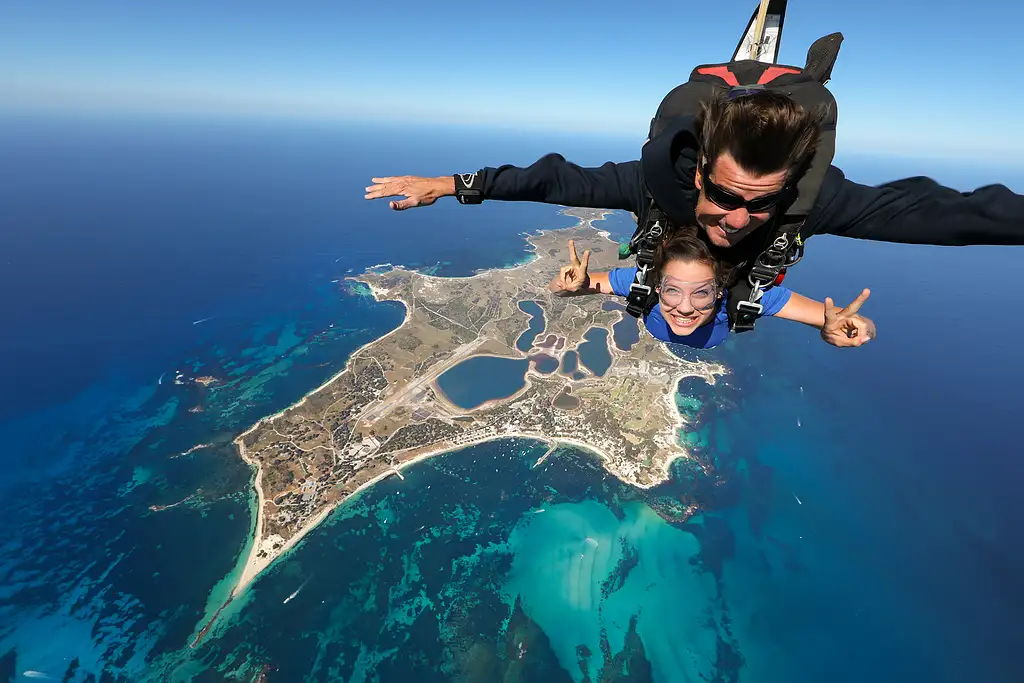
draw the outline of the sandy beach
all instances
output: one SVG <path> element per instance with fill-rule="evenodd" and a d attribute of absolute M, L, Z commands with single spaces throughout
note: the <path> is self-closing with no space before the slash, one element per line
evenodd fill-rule
<path fill-rule="evenodd" d="M 627 484 L 644 489 L 659 485 L 669 478 L 671 465 L 677 459 L 687 457 L 681 448 L 679 454 L 663 463 L 659 478 L 647 483 L 639 482 L 609 466 L 614 460 L 608 453 L 590 444 L 568 437 L 553 437 L 541 433 L 515 432 L 488 436 L 455 445 L 442 446 L 400 463 L 362 484 L 347 496 L 326 508 L 313 518 L 276 551 L 268 551 L 266 557 L 258 557 L 259 541 L 262 537 L 265 498 L 261 483 L 262 468 L 258 462 L 248 457 L 240 436 L 237 442 L 241 456 L 245 461 L 256 469 L 254 484 L 258 502 L 255 529 L 255 539 L 238 582 L 232 592 L 232 597 L 236 597 L 263 571 L 278 558 L 296 545 L 339 506 L 364 490 L 414 464 L 442 454 L 460 450 L 491 441 L 511 439 L 529 439 L 551 444 L 551 450 L 560 445 L 566 444 L 594 454 L 600 458 L 608 472 Z M 673 428 L 673 433 L 683 426 L 685 421 L 680 414 Z M 676 383 L 689 375 L 681 372 L 676 379 Z M 401 450 L 394 454 L 400 457 Z"/>
<path fill-rule="evenodd" d="M 264 496 L 261 484 L 262 467 L 255 461 L 247 457 L 244 452 L 244 446 L 239 445 L 244 460 L 256 469 L 255 484 L 258 502 L 255 532 L 257 540 L 253 545 L 238 581 L 231 594 L 233 599 L 240 594 L 273 562 L 297 544 L 339 506 L 366 489 L 410 466 L 438 455 L 463 449 L 491 441 L 519 438 L 539 440 L 551 444 L 567 443 L 596 454 L 605 462 L 609 462 L 612 458 L 602 451 L 582 442 L 571 439 L 554 439 L 538 434 L 515 433 L 489 436 L 452 446 L 444 446 L 422 454 L 399 464 L 362 484 L 348 495 L 322 511 L 305 525 L 279 549 L 266 557 L 257 557 L 259 547 L 258 540 L 262 537 Z"/>
<path fill-rule="evenodd" d="M 642 483 L 628 473 L 616 471 L 611 455 L 592 445 L 573 438 L 553 437 L 539 432 L 521 431 L 489 435 L 455 445 L 448 443 L 400 463 L 365 482 L 346 496 L 323 509 L 288 540 L 275 535 L 264 539 L 266 496 L 263 487 L 263 468 L 259 461 L 248 454 L 244 441 L 245 437 L 262 425 L 274 421 L 293 408 L 301 406 L 312 397 L 332 384 L 351 367 L 351 363 L 368 347 L 396 333 L 404 327 L 410 318 L 410 302 L 394 297 L 356 276 L 345 278 L 357 281 L 369 288 L 370 294 L 379 301 L 399 301 L 405 308 L 405 315 L 401 324 L 386 334 L 363 345 L 353 353 L 343 368 L 295 403 L 258 421 L 234 440 L 241 458 L 255 470 L 253 485 L 257 496 L 256 516 L 253 532 L 253 540 L 243 568 L 231 593 L 232 598 L 237 597 L 272 563 L 295 546 L 340 505 L 367 488 L 411 465 L 435 456 L 490 441 L 514 438 L 538 440 L 552 445 L 567 444 L 598 455 L 609 472 L 624 482 L 642 488 L 654 486 L 668 478 L 671 462 L 686 455 L 685 449 L 679 448 L 679 454 L 667 461 L 653 481 Z M 684 421 L 674 406 L 672 395 L 665 398 L 675 416 L 669 437 L 674 440 Z M 527 370 L 524 386 L 516 395 L 528 390 L 532 374 L 540 375 L 532 367 Z M 481 277 L 491 270 L 462 278 L 422 277 L 442 281 Z M 508 400 L 515 396 L 492 400 L 475 410 Z M 593 219 L 580 219 L 579 226 L 592 226 Z M 513 270 L 527 266 L 528 261 L 509 268 L 500 270 Z M 676 383 L 688 374 L 680 371 Z M 392 456 L 400 458 L 403 451 L 397 451 Z M 617 355 L 617 349 L 609 348 L 610 353 Z M 448 403 L 442 391 L 439 396 Z M 601 218 L 612 212 L 602 212 Z"/>

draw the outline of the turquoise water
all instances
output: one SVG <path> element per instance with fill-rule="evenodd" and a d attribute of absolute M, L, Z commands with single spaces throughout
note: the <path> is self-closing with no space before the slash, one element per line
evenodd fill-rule
<path fill-rule="evenodd" d="M 21 680 L 25 670 L 66 681 L 142 681 L 154 661 L 180 652 L 226 587 L 249 538 L 252 520 L 252 475 L 230 441 L 257 420 L 284 408 L 339 371 L 356 348 L 392 330 L 404 317 L 401 305 L 378 302 L 345 283 L 344 276 L 382 262 L 423 263 L 452 275 L 468 275 L 524 255 L 523 227 L 561 227 L 576 223 L 546 207 L 484 207 L 462 222 L 443 205 L 413 221 L 336 188 L 363 187 L 379 165 L 406 163 L 417 156 L 410 146 L 390 157 L 378 148 L 379 130 L 212 121 L 4 121 L 0 135 L 0 189 L 2 250 L 10 262 L 0 272 L 3 289 L 20 293 L 5 300 L 4 323 L 18 332 L 0 337 L 0 461 L 5 502 L 0 515 L 0 681 Z M 422 163 L 436 163 L 441 151 L 462 138 L 450 136 L 433 151 L 420 151 Z M 191 380 L 205 373 L 221 380 L 205 390 Z M 494 231 L 480 250 L 480 221 Z M 215 673 L 194 680 L 225 680 Z M 444 233 L 451 241 L 423 238 Z M 395 239 L 375 239 L 382 229 Z"/>
<path fill-rule="evenodd" d="M 603 376 L 609 368 L 612 361 L 608 346 L 608 329 L 595 327 L 588 330 L 584 336 L 584 341 L 579 345 L 578 350 L 581 363 L 597 376 Z"/>
<path fill-rule="evenodd" d="M 502 589 L 510 602 L 518 596 L 526 613 L 547 633 L 559 663 L 577 681 L 584 680 L 584 673 L 594 674 L 605 665 L 602 654 L 619 655 L 642 643 L 641 653 L 654 681 L 699 681 L 714 670 L 718 634 L 712 624 L 722 619 L 714 599 L 716 588 L 713 576 L 694 569 L 701 549 L 696 537 L 659 517 L 652 508 L 642 502 L 630 502 L 613 509 L 591 498 L 582 502 L 548 505 L 544 513 L 525 518 L 513 531 L 508 542 L 516 557 Z M 591 653 L 589 657 L 579 657 L 581 646 Z"/>
<path fill-rule="evenodd" d="M 475 356 L 462 361 L 440 375 L 437 380 L 438 385 L 448 399 L 457 406 L 463 409 L 472 409 L 488 401 L 511 396 L 525 386 L 525 374 L 530 363 L 529 359 L 518 359 L 490 356 Z"/>
<path fill-rule="evenodd" d="M 718 600 L 715 578 L 699 566 L 700 544 L 681 524 L 663 521 L 648 504 L 679 493 L 676 486 L 643 493 L 610 478 L 594 457 L 570 450 L 558 451 L 537 467 L 534 463 L 548 445 L 508 439 L 447 454 L 405 469 L 405 480 L 389 479 L 348 501 L 295 550 L 254 583 L 252 591 L 192 657 L 180 654 L 163 659 L 151 674 L 153 680 L 177 680 L 200 668 L 249 676 L 271 666 L 275 680 L 399 680 L 532 681 L 635 680 L 616 671 L 650 672 L 656 681 L 730 680 L 719 660 L 729 650 L 728 615 Z"/>
<path fill-rule="evenodd" d="M 544 331 L 546 324 L 545 318 L 543 310 L 537 302 L 533 301 L 520 301 L 518 305 L 520 309 L 531 316 L 528 329 L 521 334 L 516 343 L 516 348 L 523 353 L 529 352 L 537 336 Z"/>
<path fill-rule="evenodd" d="M 801 326 L 773 319 L 711 351 L 676 349 L 682 356 L 724 362 L 731 373 L 714 386 L 687 379 L 675 401 L 690 420 L 684 437 L 699 463 L 677 462 L 669 482 L 645 492 L 621 485 L 593 458 L 562 447 L 537 464 L 550 445 L 506 439 L 420 463 L 349 501 L 234 602 L 195 651 L 187 643 L 227 591 L 252 525 L 252 474 L 229 443 L 255 420 L 283 408 L 338 371 L 355 348 L 395 328 L 404 311 L 341 283 L 345 275 L 388 261 L 459 276 L 523 259 L 523 231 L 573 224 L 550 207 L 496 202 L 469 209 L 448 201 L 421 212 L 390 212 L 338 187 L 362 188 L 382 168 L 475 168 L 481 158 L 531 160 L 555 148 L 587 166 L 636 152 L 602 144 L 573 151 L 565 140 L 524 142 L 494 135 L 231 123 L 41 127 L 0 127 L 2 228 L 6 324 L 18 333 L 0 337 L 0 403 L 4 504 L 0 510 L 0 681 L 61 680 L 76 683 L 155 681 L 308 681 L 660 681 L 886 683 L 1024 680 L 1020 607 L 1024 602 L 1019 443 L 1022 319 L 1006 315 L 978 353 L 978 320 L 999 315 L 999 301 L 966 288 L 933 289 L 952 273 L 1003 290 L 1019 270 L 1020 250 L 918 248 L 818 237 L 786 283 L 807 295 L 848 300 L 865 283 L 873 288 L 867 309 L 885 336 L 850 353 L 827 347 Z M 930 169 L 878 167 L 849 175 L 870 183 Z M 628 235 L 633 221 L 617 213 L 599 226 Z M 836 276 L 842 263 L 854 263 L 863 282 Z M 222 381 L 204 390 L 189 379 L 208 372 Z M 982 174 L 955 185 L 966 190 L 997 178 Z M 954 361 L 974 352 L 986 362 Z"/>

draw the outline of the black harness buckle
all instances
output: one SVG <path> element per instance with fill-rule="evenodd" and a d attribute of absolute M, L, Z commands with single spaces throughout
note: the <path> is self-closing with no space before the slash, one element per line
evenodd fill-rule
<path fill-rule="evenodd" d="M 638 318 L 645 313 L 652 298 L 654 289 L 649 285 L 641 282 L 634 281 L 630 286 L 629 292 L 627 295 L 627 312 L 631 315 Z M 642 271 L 638 270 L 638 277 Z"/>
<path fill-rule="evenodd" d="M 639 319 L 644 312 L 646 307 L 646 304 L 634 299 L 628 299 L 626 309 L 628 314 Z"/>
<path fill-rule="evenodd" d="M 664 215 L 651 199 L 639 218 L 637 228 L 626 249 L 620 249 L 619 258 L 628 257 L 629 254 L 636 254 L 637 271 L 626 298 L 627 302 L 626 309 L 629 315 L 639 318 L 648 313 L 653 306 L 655 298 L 653 278 L 654 272 L 654 261 L 658 245 L 665 234 L 668 223 Z"/>
<path fill-rule="evenodd" d="M 630 286 L 630 291 L 629 296 L 633 295 L 637 292 L 642 292 L 641 296 L 650 296 L 653 290 L 652 287 L 646 284 L 641 284 L 636 282 L 632 282 Z"/>
<path fill-rule="evenodd" d="M 758 302 L 753 302 L 744 300 L 737 303 L 737 310 L 742 311 L 748 315 L 759 316 L 763 313 L 763 305 Z"/>
<path fill-rule="evenodd" d="M 735 311 L 735 318 L 733 326 L 733 331 L 738 333 L 753 330 L 757 318 L 760 317 L 763 311 L 763 305 L 756 301 L 742 300 L 737 303 Z"/>
<path fill-rule="evenodd" d="M 649 248 L 646 243 L 638 249 L 636 254 L 637 258 L 637 263 L 650 264 L 654 264 L 655 249 L 650 247 Z"/>

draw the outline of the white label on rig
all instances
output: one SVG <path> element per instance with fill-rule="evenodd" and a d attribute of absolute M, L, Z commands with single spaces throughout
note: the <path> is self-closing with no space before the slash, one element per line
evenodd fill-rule
<path fill-rule="evenodd" d="M 766 16 L 760 52 L 757 58 L 759 61 L 769 63 L 776 63 L 778 58 L 779 40 L 780 15 L 770 14 Z"/>
<path fill-rule="evenodd" d="M 778 58 L 781 27 L 786 5 L 785 0 L 772 0 L 769 6 L 774 12 L 766 13 L 759 45 L 754 45 L 754 37 L 757 21 L 758 9 L 755 10 L 751 18 L 732 58 L 735 61 L 739 60 L 754 59 L 766 63 L 776 63 Z"/>

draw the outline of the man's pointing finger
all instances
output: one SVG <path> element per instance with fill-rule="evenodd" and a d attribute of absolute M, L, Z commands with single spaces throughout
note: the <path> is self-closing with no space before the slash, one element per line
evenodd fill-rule
<path fill-rule="evenodd" d="M 846 315 L 852 315 L 857 313 L 862 305 L 863 305 L 870 295 L 870 289 L 865 288 L 862 292 L 853 302 L 843 309 L 842 313 Z"/>

